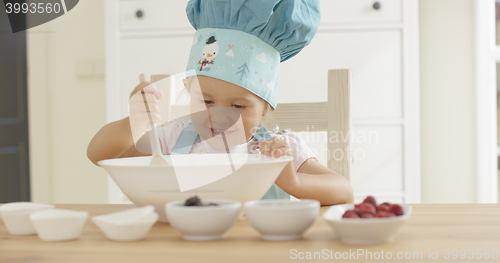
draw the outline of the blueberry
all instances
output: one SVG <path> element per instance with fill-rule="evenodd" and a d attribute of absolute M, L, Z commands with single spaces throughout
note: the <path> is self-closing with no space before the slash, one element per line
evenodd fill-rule
<path fill-rule="evenodd" d="M 186 200 L 184 206 L 202 206 L 202 202 L 201 201 L 198 197 L 199 196 L 195 196 L 193 197 L 192 197 Z"/>

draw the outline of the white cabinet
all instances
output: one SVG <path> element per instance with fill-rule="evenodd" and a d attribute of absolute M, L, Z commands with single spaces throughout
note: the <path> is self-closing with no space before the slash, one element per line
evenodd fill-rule
<path fill-rule="evenodd" d="M 327 93 L 327 69 L 349 68 L 352 72 L 352 119 L 383 118 L 400 118 L 402 113 L 401 36 L 400 30 L 391 30 L 389 31 L 370 31 L 336 32 L 321 31 L 317 33 L 310 45 L 305 48 L 297 56 L 281 64 L 280 81 L 280 92 L 278 102 L 309 102 L 326 101 Z"/>
<path fill-rule="evenodd" d="M 352 93 L 353 149 L 354 157 L 351 180 L 357 202 L 370 193 L 382 201 L 420 203 L 419 123 L 418 44 L 418 0 L 322 0 L 321 4 L 322 20 L 318 32 L 310 45 L 295 57 L 281 64 L 279 103 L 325 101 L 327 96 L 327 69 L 351 68 L 353 80 Z M 179 73 L 185 70 L 194 30 L 190 25 L 185 14 L 186 0 L 179 1 L 151 0 L 109 0 L 106 13 L 108 116 L 108 122 L 128 116 L 127 103 L 131 90 L 138 84 L 138 74 Z M 327 164 L 321 149 L 326 147 L 326 133 L 316 133 L 312 136 L 300 134 L 318 154 L 321 163 Z M 111 181 L 110 202 L 121 202 L 119 189 Z"/>
<path fill-rule="evenodd" d="M 420 203 L 419 138 L 418 29 L 418 1 L 401 1 L 397 0 L 377 1 L 357 0 L 353 1 L 339 0 L 321 1 L 322 19 L 318 32 L 310 45 L 305 48 L 300 54 L 281 65 L 279 103 L 327 101 L 327 69 L 351 68 L 352 77 L 353 162 L 351 180 L 357 203 L 367 195 L 375 195 L 379 201 Z M 302 135 L 311 147 L 315 149 L 321 163 L 326 165 L 328 156 L 326 149 L 326 133 L 319 132 L 312 136 Z M 380 3 L 380 10 L 373 9 L 374 2 Z"/>
<path fill-rule="evenodd" d="M 390 194 L 401 193 L 403 190 L 403 159 L 403 134 L 402 127 L 396 126 L 390 126 L 388 127 L 355 127 L 353 134 L 353 156 L 352 177 L 351 181 L 353 188 L 358 191 L 367 192 L 374 190 L 380 195 L 382 193 Z"/>

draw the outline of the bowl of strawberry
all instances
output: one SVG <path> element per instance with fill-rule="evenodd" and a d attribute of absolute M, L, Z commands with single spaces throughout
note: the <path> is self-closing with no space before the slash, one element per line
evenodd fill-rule
<path fill-rule="evenodd" d="M 373 196 L 367 196 L 361 204 L 347 204 L 335 205 L 329 208 L 323 215 L 324 220 L 326 220 L 338 234 L 342 242 L 353 244 L 371 244 L 384 243 L 393 241 L 399 229 L 411 215 L 411 206 L 407 205 L 393 204 L 386 202 L 378 204 Z"/>

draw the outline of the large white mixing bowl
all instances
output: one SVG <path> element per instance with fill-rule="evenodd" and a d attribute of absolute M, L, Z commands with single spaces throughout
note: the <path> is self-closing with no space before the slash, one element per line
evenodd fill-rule
<path fill-rule="evenodd" d="M 197 194 L 202 199 L 224 199 L 237 200 L 243 203 L 248 201 L 261 199 L 270 188 L 286 165 L 293 158 L 289 156 L 284 156 L 277 158 L 259 154 L 181 154 L 177 155 L 164 156 L 168 161 L 170 165 L 150 165 L 152 156 L 113 159 L 105 160 L 98 162 L 110 175 L 126 196 L 135 204 L 139 206 L 153 205 L 160 216 L 159 222 L 167 222 L 165 203 L 177 200 L 184 200 Z M 180 191 L 191 187 L 191 190 Z"/>

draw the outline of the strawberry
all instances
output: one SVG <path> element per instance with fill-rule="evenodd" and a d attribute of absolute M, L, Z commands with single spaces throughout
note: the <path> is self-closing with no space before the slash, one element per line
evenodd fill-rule
<path fill-rule="evenodd" d="M 360 217 L 363 218 L 375 218 L 375 216 L 373 214 L 369 213 L 362 213 Z"/>
<path fill-rule="evenodd" d="M 377 207 L 377 211 L 391 212 L 390 211 L 390 206 L 385 204 L 386 203 L 382 204 Z"/>
<path fill-rule="evenodd" d="M 376 201 L 374 197 L 372 196 L 368 196 L 364 199 L 363 203 L 370 203 L 375 207 L 377 207 Z"/>
<path fill-rule="evenodd" d="M 397 216 L 403 215 L 404 213 L 403 209 L 400 205 L 396 204 L 392 204 L 390 208 L 390 212 Z"/>
<path fill-rule="evenodd" d="M 375 207 L 370 203 L 363 203 L 359 208 L 361 214 L 364 213 L 368 213 L 374 215 L 377 211 Z"/>
<path fill-rule="evenodd" d="M 343 214 L 342 218 L 359 218 L 359 215 L 353 210 L 348 210 Z"/>
<path fill-rule="evenodd" d="M 393 217 L 394 215 L 394 214 L 387 212 L 382 211 L 378 211 L 375 215 L 376 217 L 381 218 Z"/>

